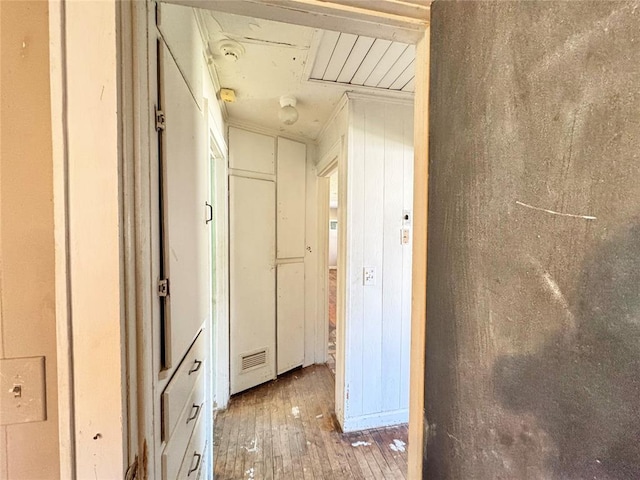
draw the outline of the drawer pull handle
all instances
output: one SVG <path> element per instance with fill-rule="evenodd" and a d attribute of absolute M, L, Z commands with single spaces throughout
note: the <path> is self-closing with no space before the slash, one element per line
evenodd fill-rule
<path fill-rule="evenodd" d="M 188 374 L 191 375 L 191 374 L 197 372 L 200 368 L 202 363 L 203 362 L 199 360 L 195 360 L 193 365 L 191 369 L 189 370 Z"/>
<path fill-rule="evenodd" d="M 191 412 L 192 412 L 190 417 L 187 419 L 186 424 L 187 424 L 191 421 L 195 420 L 198 416 L 201 406 L 196 404 L 193 404 Z M 194 411 L 195 409 L 195 413 Z"/>
<path fill-rule="evenodd" d="M 209 210 L 208 215 L 206 219 L 206 224 L 207 224 L 213 220 L 213 206 L 207 202 L 205 202 L 205 204 L 208 210 Z"/>
<path fill-rule="evenodd" d="M 191 464 L 193 464 L 193 458 L 197 459 L 196 460 L 196 465 L 189 469 L 187 476 L 190 476 L 190 474 L 198 470 L 202 455 L 195 452 L 194 453 Z"/>

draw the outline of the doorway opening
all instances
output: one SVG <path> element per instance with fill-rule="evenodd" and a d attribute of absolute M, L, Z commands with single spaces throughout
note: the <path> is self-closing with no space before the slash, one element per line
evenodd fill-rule
<path fill-rule="evenodd" d="M 337 287 L 338 271 L 338 247 L 339 249 L 338 234 L 339 225 L 338 216 L 338 173 L 336 169 L 329 177 L 329 206 L 328 245 L 328 252 L 326 270 L 328 277 L 328 330 L 327 363 L 335 378 L 336 368 L 336 338 L 337 316 L 337 297 L 338 291 Z"/>
<path fill-rule="evenodd" d="M 217 130 L 226 142 L 225 188 L 228 193 L 229 318 L 212 313 L 213 329 L 208 329 L 215 337 L 205 365 L 217 385 L 220 370 L 229 370 L 225 395 L 234 395 L 228 411 L 220 413 L 220 423 L 232 427 L 235 408 L 253 389 L 276 379 L 293 378 L 285 412 L 304 431 L 311 414 L 297 386 L 295 368 L 304 368 L 334 360 L 330 415 L 332 429 L 353 432 L 404 424 L 390 445 L 388 455 L 402 457 L 407 440 L 411 322 L 411 262 L 410 225 L 404 217 L 412 209 L 414 45 L 371 37 L 316 29 L 234 14 L 161 3 L 158 8 L 162 73 L 171 65 L 174 82 L 184 94 L 180 102 L 191 109 L 187 119 L 194 124 L 176 144 L 197 142 L 200 111 L 212 118 L 211 138 Z M 252 452 L 268 441 L 259 435 L 231 440 L 217 429 L 213 449 Z M 172 375 L 166 374 L 163 396 L 171 403 Z M 219 335 L 214 322 L 228 322 L 228 336 Z M 170 445 L 175 437 L 169 421 L 165 437 Z M 225 101 L 215 102 L 213 92 L 224 92 Z M 160 134 L 169 139 L 175 130 L 168 128 Z M 183 172 L 186 165 L 176 162 L 176 174 Z M 186 355 L 201 354 L 196 344 Z M 180 286 L 172 279 L 172 295 Z M 203 437 L 201 449 L 207 452 L 207 441 Z M 228 351 L 226 359 L 216 353 Z"/>
<path fill-rule="evenodd" d="M 187 448 L 163 437 L 163 430 L 182 423 L 171 421 L 174 415 L 191 417 L 190 389 L 177 389 L 161 398 L 163 387 L 178 378 L 160 368 L 159 296 L 176 294 L 177 280 L 169 287 L 159 275 L 158 226 L 158 131 L 164 129 L 164 116 L 157 101 L 158 42 L 154 22 L 172 20 L 159 14 L 155 7 L 173 4 L 194 5 L 193 0 L 169 0 L 165 2 L 132 2 L 119 9 L 110 1 L 80 22 L 76 21 L 85 6 L 71 5 L 58 10 L 52 26 L 52 76 L 57 98 L 70 98 L 78 101 L 57 102 L 55 125 L 80 125 L 100 134 L 87 135 L 85 128 L 60 129 L 53 162 L 59 176 L 55 202 L 66 221 L 55 227 L 61 238 L 76 238 L 72 247 L 64 243 L 60 249 L 61 260 L 98 249 L 107 252 L 116 259 L 108 276 L 96 274 L 95 268 L 71 264 L 74 281 L 69 283 L 70 272 L 60 268 L 59 284 L 65 287 L 59 303 L 72 313 L 59 322 L 64 326 L 73 318 L 74 332 L 95 332 L 95 315 L 84 315 L 84 306 L 94 304 L 95 291 L 103 291 L 109 308 L 99 316 L 114 335 L 102 340 L 99 351 L 118 361 L 97 364 L 95 350 L 78 349 L 69 364 L 61 367 L 62 377 L 72 372 L 75 379 L 105 378 L 115 399 L 111 408 L 98 411 L 94 396 L 88 395 L 88 384 L 76 382 L 71 390 L 75 429 L 82 428 L 88 418 L 93 425 L 115 430 L 97 443 L 92 436 L 78 435 L 64 453 L 64 464 L 75 463 L 79 477 L 97 470 L 111 472 L 121 468 L 120 455 L 135 474 L 136 458 L 149 458 L 144 464 L 149 477 L 160 478 L 169 460 L 175 468 L 189 470 L 207 462 L 212 449 L 205 432 L 202 437 L 175 435 L 186 443 L 194 439 L 206 452 L 180 463 Z M 348 34 L 329 34 L 336 40 L 331 52 L 362 51 L 366 46 L 336 49 L 337 44 L 354 40 L 349 35 L 378 37 L 388 43 L 385 53 L 396 40 L 418 45 L 416 85 L 416 183 L 415 218 L 420 220 L 416 243 L 420 250 L 426 250 L 426 199 L 428 75 L 428 5 L 411 2 L 373 2 L 351 6 L 338 1 L 316 2 L 285 0 L 281 2 L 225 1 L 212 0 L 198 4 L 261 18 L 281 19 L 319 29 L 341 29 Z M 423 430 L 422 383 L 424 372 L 424 300 L 426 259 L 421 253 L 415 263 L 414 332 L 411 347 L 412 368 L 411 423 L 416 441 L 409 444 L 415 454 L 410 466 L 419 465 Z M 181 56 L 178 47 L 172 51 L 179 67 L 175 77 L 189 83 L 183 99 L 202 112 L 200 89 L 207 76 L 205 64 L 211 60 L 210 45 L 199 45 L 196 55 Z M 86 184 L 107 188 L 103 209 L 111 216 L 91 235 L 84 235 L 88 219 L 95 218 Z M 86 117 L 85 91 L 103 92 L 106 84 L 103 123 L 75 121 Z M 177 35 L 181 46 L 194 47 L 199 24 L 193 29 L 163 32 L 168 36 Z M 191 379 L 197 371 L 210 373 L 211 362 L 203 363 L 197 355 L 183 377 Z M 326 340 L 316 344 L 313 339 L 304 352 L 313 352 L 313 362 L 326 355 Z M 85 41 L 87 28 L 103 31 L 88 48 Z M 75 159 L 96 154 L 100 161 L 84 162 L 79 170 Z M 205 221 L 206 206 L 200 201 L 197 221 Z M 89 71 L 83 67 L 92 57 L 102 59 Z M 67 351 L 69 338 L 59 336 L 60 351 Z M 186 365 L 176 347 L 175 369 Z M 191 350 L 195 345 L 186 341 L 178 345 Z M 340 236 L 348 227 L 340 218 Z M 96 455 L 96 448 L 115 455 Z M 238 90 L 238 98 L 254 92 Z M 244 40 L 251 41 L 257 37 L 250 32 Z M 254 112 L 266 112 L 269 108 L 255 107 Z M 180 121 L 169 115 L 167 124 Z M 318 291 L 317 283 L 305 290 Z M 319 332 L 325 333 L 324 317 Z M 333 71 L 327 66 L 321 76 Z M 318 243 L 310 246 L 316 255 Z M 206 398 L 206 408 L 211 407 L 210 398 Z M 304 221 L 317 224 L 315 217 Z M 66 223 L 67 215 L 75 221 Z"/>

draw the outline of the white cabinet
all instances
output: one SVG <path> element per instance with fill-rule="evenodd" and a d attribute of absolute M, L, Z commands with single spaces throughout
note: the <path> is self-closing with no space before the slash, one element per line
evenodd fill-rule
<path fill-rule="evenodd" d="M 230 198 L 230 336 L 231 394 L 236 393 L 274 378 L 279 374 L 303 364 L 304 358 L 305 295 L 304 287 L 306 160 L 306 144 L 294 141 L 232 127 L 229 130 L 230 167 L 233 171 L 229 178 Z"/>
<path fill-rule="evenodd" d="M 179 367 L 168 385 L 165 389 L 162 395 L 162 415 L 163 419 L 162 428 L 162 437 L 165 441 L 172 435 L 188 396 L 198 382 L 202 382 L 204 378 L 203 372 L 205 368 L 204 363 L 207 356 L 206 334 L 201 331 L 194 344 Z"/>
<path fill-rule="evenodd" d="M 188 445 L 195 427 L 201 417 L 206 417 L 204 409 L 206 404 L 205 399 L 204 381 L 197 381 L 191 393 L 186 399 L 181 415 L 174 430 L 168 440 L 162 454 L 163 480 L 174 480 L 177 478 L 185 457 L 189 457 Z"/>
<path fill-rule="evenodd" d="M 160 378 L 169 383 L 155 391 L 161 392 L 161 412 L 157 417 L 161 422 L 161 441 L 157 442 L 163 480 L 174 480 L 178 477 L 196 424 L 202 425 L 205 431 L 211 430 L 204 407 L 207 392 L 208 330 L 211 309 L 210 268 L 210 227 L 207 221 L 210 214 L 209 165 L 207 146 L 206 122 L 193 93 L 194 85 L 188 85 L 168 47 L 162 40 L 159 44 L 159 74 L 158 125 L 160 166 L 159 170 L 161 253 L 158 293 L 161 297 Z M 189 19 L 183 15 L 173 21 Z M 170 31 L 177 33 L 180 29 L 176 27 Z M 174 24 L 165 22 L 167 28 Z"/>

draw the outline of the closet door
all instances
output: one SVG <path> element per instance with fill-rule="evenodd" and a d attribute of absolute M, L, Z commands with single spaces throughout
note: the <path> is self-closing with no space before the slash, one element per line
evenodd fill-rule
<path fill-rule="evenodd" d="M 208 158 L 206 144 L 205 121 L 169 50 L 160 41 L 160 86 L 161 106 L 164 113 L 164 128 L 161 135 L 162 229 L 162 276 L 168 281 L 166 286 L 159 285 L 160 294 L 165 295 L 163 322 L 163 365 L 165 369 L 175 368 L 183 358 L 209 314 L 210 302 L 209 244 L 208 207 Z"/>
<path fill-rule="evenodd" d="M 304 361 L 304 316 L 305 312 L 304 265 L 303 262 L 281 264 L 277 266 L 277 369 L 278 375 L 302 365 Z"/>
<path fill-rule="evenodd" d="M 277 284 L 277 372 L 281 374 L 296 367 L 303 365 L 305 344 L 305 268 L 304 264 L 305 248 L 305 192 L 306 170 L 306 144 L 279 137 L 277 141 L 277 255 L 278 261 Z"/>
<path fill-rule="evenodd" d="M 276 274 L 275 267 L 276 233 L 275 210 L 275 185 L 273 181 L 231 175 L 229 179 L 230 203 L 230 301 L 231 393 L 233 394 L 252 387 L 276 377 Z"/>

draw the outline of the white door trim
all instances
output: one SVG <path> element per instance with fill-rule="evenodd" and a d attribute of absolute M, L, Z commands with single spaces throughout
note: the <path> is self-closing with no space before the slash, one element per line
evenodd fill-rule
<path fill-rule="evenodd" d="M 215 232 L 215 238 L 212 238 L 212 242 L 216 242 L 216 257 L 211 260 L 215 262 L 216 270 L 216 279 L 213 292 L 215 301 L 215 309 L 211 311 L 215 318 L 215 336 L 213 340 L 212 351 L 216 361 L 210 363 L 215 366 L 215 372 L 212 371 L 213 385 L 215 402 L 214 409 L 223 409 L 227 407 L 230 396 L 229 359 L 229 258 L 228 227 L 229 218 L 228 191 L 228 166 L 226 146 L 220 144 L 223 140 L 217 136 L 213 120 L 209 114 L 209 129 L 210 147 L 213 151 L 214 163 L 211 167 L 214 171 L 215 187 L 215 196 L 212 200 L 214 204 Z M 206 102 L 208 111 L 209 102 Z"/>
<path fill-rule="evenodd" d="M 168 2 L 188 6 L 307 26 L 381 38 L 407 43 L 416 43 L 428 26 L 430 5 L 430 0 L 420 3 L 392 0 L 354 2 L 341 0 L 181 0 L 163 0 Z"/>
<path fill-rule="evenodd" d="M 124 229 L 131 225 L 125 192 L 130 183 L 124 181 L 123 159 L 130 153 L 134 122 L 125 123 L 125 117 L 131 120 L 129 111 L 125 113 L 123 89 L 134 90 L 129 78 L 131 61 L 121 49 L 122 43 L 132 40 L 121 28 L 133 20 L 131 4 L 108 1 L 88 4 L 81 2 L 61 1 L 50 4 L 50 54 L 52 143 L 53 149 L 56 280 L 56 318 L 59 392 L 60 478 L 123 478 L 129 464 L 128 454 L 137 450 L 128 446 L 129 432 L 137 432 L 136 411 L 131 413 L 128 395 L 131 381 L 129 355 L 136 355 L 130 349 L 137 339 L 130 337 L 134 320 L 128 316 L 127 303 L 134 288 L 126 282 Z M 89 44 L 86 40 L 86 31 L 96 32 Z M 121 61 L 127 64 L 122 70 L 117 63 Z"/>
<path fill-rule="evenodd" d="M 330 189 L 329 177 L 337 170 L 340 156 L 340 148 L 341 140 L 339 140 L 318 164 L 316 172 L 317 198 L 317 212 L 318 224 L 317 228 L 318 240 L 318 257 L 317 314 L 315 323 L 316 339 L 316 350 L 315 355 L 316 363 L 323 363 L 327 362 L 328 328 L 329 319 L 328 306 L 328 299 L 329 295 L 327 270 L 328 262 L 328 246 L 329 234 L 328 229 L 330 213 L 329 211 Z M 341 244 L 338 248 L 344 248 Z M 340 379 L 336 378 L 336 384 Z"/>
<path fill-rule="evenodd" d="M 72 348 L 70 304 L 68 225 L 67 165 L 66 154 L 67 145 L 66 136 L 65 93 L 66 83 L 61 68 L 65 61 L 63 20 L 65 15 L 63 2 L 50 2 L 49 9 L 51 112 L 52 120 L 54 211 L 56 323 L 58 402 L 58 415 L 60 478 L 75 478 L 75 448 L 73 407 Z"/>

